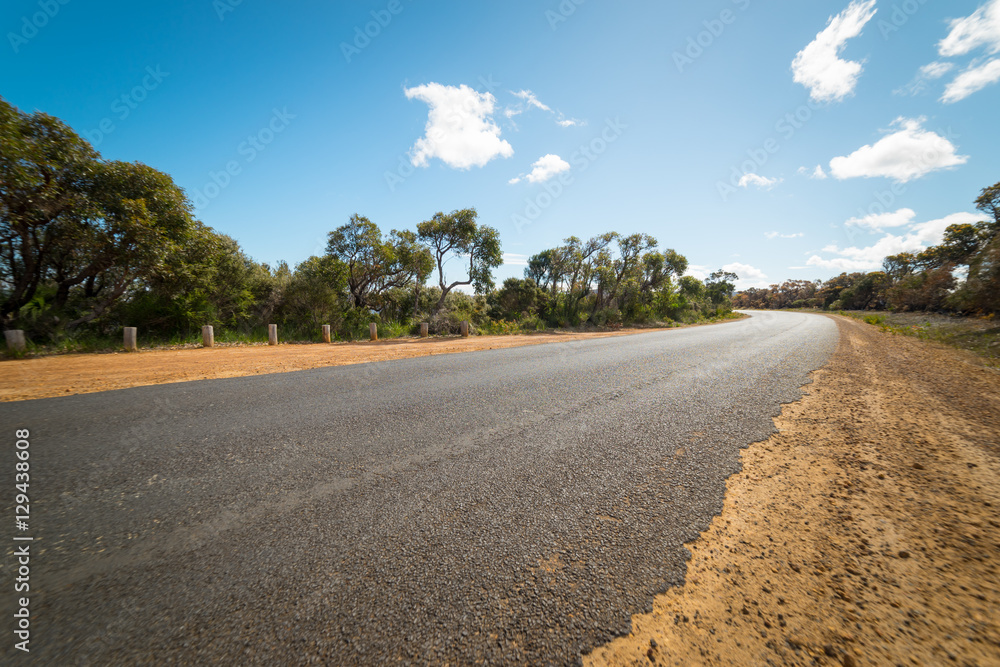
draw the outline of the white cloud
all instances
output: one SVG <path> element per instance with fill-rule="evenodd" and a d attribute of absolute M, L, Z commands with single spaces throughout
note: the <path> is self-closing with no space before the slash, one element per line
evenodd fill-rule
<path fill-rule="evenodd" d="M 935 61 L 920 68 L 919 75 L 927 79 L 939 79 L 954 68 L 954 64 L 949 62 L 941 62 Z"/>
<path fill-rule="evenodd" d="M 585 126 L 586 122 L 573 118 L 566 118 L 564 114 L 553 109 L 549 106 L 539 100 L 537 96 L 530 90 L 522 90 L 518 91 L 510 91 L 510 94 L 522 100 L 512 106 L 506 107 L 503 111 L 504 115 L 509 119 L 522 114 L 532 107 L 534 107 L 553 115 L 556 116 L 555 122 L 562 127 Z"/>
<path fill-rule="evenodd" d="M 771 178 L 763 177 L 755 173 L 745 173 L 740 179 L 738 183 L 739 187 L 747 188 L 751 185 L 755 185 L 759 187 L 769 189 L 783 180 L 779 178 Z"/>
<path fill-rule="evenodd" d="M 855 0 L 843 12 L 829 19 L 827 27 L 817 35 L 815 39 L 796 55 L 792 63 L 793 80 L 808 88 L 812 99 L 818 101 L 840 101 L 853 92 L 862 71 L 862 63 L 844 60 L 839 57 L 847 41 L 861 34 L 863 28 L 875 14 L 876 0 L 859 1 Z"/>
<path fill-rule="evenodd" d="M 955 65 L 949 62 L 945 62 L 935 61 L 921 67 L 917 74 L 911 82 L 900 88 L 893 91 L 896 94 L 902 94 L 917 95 L 925 91 L 928 87 L 928 81 L 938 79 L 954 69 Z"/>
<path fill-rule="evenodd" d="M 943 57 L 966 56 L 980 47 L 990 56 L 1000 52 L 1000 0 L 991 0 L 967 17 L 951 20 L 949 34 L 938 42 L 938 53 Z M 954 103 L 1000 80 L 1000 58 L 992 58 L 983 62 L 982 57 L 973 61 L 947 85 L 940 101 L 944 103 Z M 955 64 L 935 62 L 921 68 L 921 76 L 928 78 L 938 78 L 952 69 Z M 918 81 L 910 87 L 920 90 L 923 86 L 918 75 Z"/>
<path fill-rule="evenodd" d="M 529 90 L 520 90 L 522 91 L 515 92 L 511 91 L 513 95 L 525 101 L 528 106 L 533 106 L 545 111 L 551 111 L 550 107 L 539 101 L 533 92 Z"/>
<path fill-rule="evenodd" d="M 940 101 L 946 103 L 953 103 L 961 100 L 989 85 L 1000 81 L 1000 58 L 994 58 L 980 65 L 971 66 L 960 74 L 947 85 Z"/>
<path fill-rule="evenodd" d="M 824 171 L 821 165 L 817 165 L 814 169 L 810 170 L 809 168 L 803 166 L 798 169 L 798 173 L 802 175 L 807 175 L 810 179 L 817 180 L 823 180 L 827 178 L 827 175 Z"/>
<path fill-rule="evenodd" d="M 411 152 L 411 161 L 414 166 L 427 166 L 429 160 L 436 157 L 452 168 L 468 169 L 474 166 L 482 167 L 496 157 L 510 157 L 514 152 L 510 144 L 500 138 L 500 129 L 492 120 L 495 107 L 495 99 L 491 93 L 479 93 L 464 84 L 458 87 L 430 83 L 404 90 L 408 99 L 418 99 L 428 104 L 429 113 L 424 136 L 416 141 Z"/>
<path fill-rule="evenodd" d="M 813 255 L 806 261 L 807 265 L 842 271 L 870 271 L 879 269 L 885 257 L 903 252 L 918 252 L 932 245 L 939 244 L 947 227 L 953 224 L 975 223 L 981 216 L 970 213 L 954 213 L 943 218 L 922 223 L 911 224 L 906 233 L 897 235 L 887 233 L 872 246 L 840 248 L 835 245 L 826 246 L 821 252 L 837 256 L 825 258 L 818 255 Z"/>
<path fill-rule="evenodd" d="M 862 227 L 873 230 L 880 230 L 889 227 L 895 227 L 908 225 L 912 224 L 916 214 L 912 209 L 907 208 L 903 208 L 893 212 L 888 212 L 868 215 L 861 218 L 853 217 L 846 221 L 845 225 Z"/>
<path fill-rule="evenodd" d="M 570 169 L 570 164 L 557 155 L 551 154 L 547 154 L 540 158 L 532 165 L 533 169 L 526 177 L 520 176 L 510 180 L 508 184 L 515 184 L 520 182 L 525 177 L 530 183 L 540 183 L 546 181 L 556 175 Z"/>
<path fill-rule="evenodd" d="M 689 265 L 684 275 L 690 276 L 702 281 L 704 281 L 712 271 L 709 267 L 702 265 Z"/>
<path fill-rule="evenodd" d="M 950 21 L 950 33 L 937 44 L 940 56 L 949 57 L 965 55 L 980 47 L 986 47 L 990 54 L 1000 52 L 1000 0 L 991 0 L 977 9 L 974 13 L 966 17 Z"/>
<path fill-rule="evenodd" d="M 766 275 L 760 269 L 744 263 L 735 262 L 723 266 L 721 270 L 735 273 L 739 278 L 736 282 L 737 289 L 746 289 L 752 287 L 766 287 L 769 283 Z"/>
<path fill-rule="evenodd" d="M 765 237 L 769 239 L 781 238 L 782 239 L 790 239 L 795 238 L 804 237 L 804 233 L 781 234 L 775 231 L 765 232 Z"/>
<path fill-rule="evenodd" d="M 505 265 L 516 266 L 528 266 L 528 256 L 523 254 L 511 253 L 503 252 L 503 262 Z"/>
<path fill-rule="evenodd" d="M 901 129 L 884 137 L 873 145 L 865 145 L 847 156 L 834 157 L 829 164 L 832 175 L 839 180 L 858 177 L 887 177 L 902 183 L 921 177 L 931 172 L 963 164 L 968 160 L 968 156 L 957 155 L 955 146 L 945 138 L 933 132 L 923 129 L 924 118 L 910 119 L 900 117 L 893 122 L 893 126 Z"/>

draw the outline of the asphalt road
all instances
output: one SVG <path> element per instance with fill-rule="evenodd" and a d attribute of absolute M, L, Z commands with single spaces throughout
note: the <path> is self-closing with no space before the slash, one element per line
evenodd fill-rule
<path fill-rule="evenodd" d="M 810 371 L 824 364 L 838 342 L 836 324 L 823 317 L 794 313 L 757 313 L 745 321 L 654 333 L 232 379 L 202 381 L 0 405 L 7 462 L 0 462 L 7 518 L 13 524 L 14 428 L 31 430 L 31 654 L 13 650 L 14 525 L 7 529 L 0 611 L 3 660 L 41 664 L 289 664 L 489 663 L 576 664 L 580 655 L 628 630 L 631 614 L 651 610 L 652 596 L 683 581 L 685 547 L 721 508 L 725 479 L 737 470 L 739 449 L 770 434 L 781 403 L 798 399 Z"/>

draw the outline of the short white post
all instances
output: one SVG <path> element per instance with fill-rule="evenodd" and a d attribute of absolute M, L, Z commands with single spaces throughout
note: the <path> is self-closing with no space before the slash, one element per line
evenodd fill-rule
<path fill-rule="evenodd" d="M 331 343 L 331 325 L 322 325 L 322 337 L 324 343 Z"/>
<path fill-rule="evenodd" d="M 137 327 L 124 327 L 124 347 L 126 351 L 133 352 L 137 351 Z"/>
<path fill-rule="evenodd" d="M 420 337 L 428 337 L 429 333 L 429 323 L 423 321 L 420 325 Z"/>
<path fill-rule="evenodd" d="M 203 347 L 209 348 L 214 346 L 214 330 L 212 325 L 206 325 L 202 327 L 202 333 Z"/>
<path fill-rule="evenodd" d="M 278 344 L 277 324 L 268 324 L 268 331 L 269 345 L 274 346 Z"/>
<path fill-rule="evenodd" d="M 4 331 L 7 348 L 12 350 L 23 351 L 26 349 L 26 344 L 23 330 L 6 330 Z"/>
<path fill-rule="evenodd" d="M 375 322 L 371 322 L 369 327 L 370 333 L 370 340 L 375 341 L 379 340 L 378 339 L 377 325 Z"/>
<path fill-rule="evenodd" d="M 463 320 L 460 324 L 460 331 L 462 337 L 469 337 L 469 325 L 468 321 Z"/>

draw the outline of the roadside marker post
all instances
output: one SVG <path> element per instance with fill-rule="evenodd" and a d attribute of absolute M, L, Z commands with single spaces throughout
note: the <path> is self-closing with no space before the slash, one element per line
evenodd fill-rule
<path fill-rule="evenodd" d="M 370 332 L 370 340 L 374 341 L 378 341 L 377 324 L 371 321 L 369 328 Z"/>
<path fill-rule="evenodd" d="M 202 335 L 203 347 L 210 348 L 214 346 L 214 329 L 212 325 L 206 325 L 202 327 Z"/>
<path fill-rule="evenodd" d="M 268 324 L 268 331 L 269 345 L 274 346 L 278 344 L 277 324 Z"/>
<path fill-rule="evenodd" d="M 429 323 L 423 321 L 420 325 L 420 337 L 426 338 L 429 334 Z"/>
<path fill-rule="evenodd" d="M 461 337 L 469 337 L 469 325 L 468 321 L 463 320 L 460 324 Z"/>
<path fill-rule="evenodd" d="M 324 343 L 331 343 L 331 325 L 322 325 L 322 337 Z"/>
<path fill-rule="evenodd" d="M 12 350 L 23 351 L 26 349 L 26 342 L 23 330 L 6 330 L 4 331 L 7 348 Z"/>
<path fill-rule="evenodd" d="M 129 352 L 137 352 L 137 327 L 124 327 L 124 331 L 123 342 L 125 350 Z"/>

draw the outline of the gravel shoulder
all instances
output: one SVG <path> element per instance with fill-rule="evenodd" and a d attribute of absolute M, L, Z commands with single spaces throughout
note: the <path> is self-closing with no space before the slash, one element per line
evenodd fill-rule
<path fill-rule="evenodd" d="M 814 373 L 803 400 L 787 405 L 775 422 L 779 433 L 744 450 L 741 472 L 729 478 L 723 511 L 689 548 L 691 554 L 685 584 L 656 597 L 652 613 L 633 616 L 631 633 L 589 653 L 585 665 L 729 665 L 733 664 L 840 665 L 1000 665 L 1000 522 L 1000 375 L 963 353 L 888 334 L 848 318 L 837 318 L 841 341 L 830 363 Z"/>

